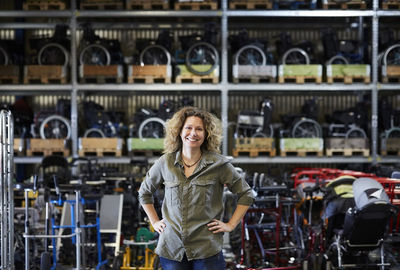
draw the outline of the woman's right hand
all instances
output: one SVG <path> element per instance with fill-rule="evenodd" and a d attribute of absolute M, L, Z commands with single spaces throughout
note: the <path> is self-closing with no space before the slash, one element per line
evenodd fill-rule
<path fill-rule="evenodd" d="M 151 225 L 153 226 L 154 230 L 160 234 L 164 232 L 166 225 L 164 222 L 164 219 L 160 220 L 156 222 L 153 224 Z"/>

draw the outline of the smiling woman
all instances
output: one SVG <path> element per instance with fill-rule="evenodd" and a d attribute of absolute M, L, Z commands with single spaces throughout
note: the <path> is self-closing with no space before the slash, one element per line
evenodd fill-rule
<path fill-rule="evenodd" d="M 221 121 L 208 111 L 193 107 L 185 107 L 173 115 L 166 125 L 166 137 L 164 141 L 164 155 L 158 159 L 149 171 L 139 190 L 139 199 L 154 228 L 160 235 L 156 251 L 160 257 L 160 261 L 164 270 L 194 269 L 219 270 L 225 269 L 225 264 L 222 252 L 223 233 L 232 231 L 238 224 L 253 201 L 251 189 L 225 157 L 219 154 L 222 136 Z M 238 195 L 238 205 L 230 220 L 226 223 L 221 221 L 224 207 L 222 199 L 225 185 L 230 191 Z M 153 194 L 162 183 L 165 187 L 165 196 L 162 207 L 162 220 L 158 217 L 153 204 Z"/>

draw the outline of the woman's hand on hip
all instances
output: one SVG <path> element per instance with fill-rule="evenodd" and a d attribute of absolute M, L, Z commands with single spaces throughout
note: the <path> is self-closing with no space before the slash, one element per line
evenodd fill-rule
<path fill-rule="evenodd" d="M 160 220 L 156 222 L 153 224 L 152 225 L 155 231 L 156 231 L 160 234 L 164 232 L 166 225 L 164 222 L 164 219 Z"/>
<path fill-rule="evenodd" d="M 221 221 L 214 219 L 209 223 L 207 225 L 209 230 L 213 232 L 213 233 L 230 232 L 235 228 L 230 224 L 228 223 L 225 223 Z"/>

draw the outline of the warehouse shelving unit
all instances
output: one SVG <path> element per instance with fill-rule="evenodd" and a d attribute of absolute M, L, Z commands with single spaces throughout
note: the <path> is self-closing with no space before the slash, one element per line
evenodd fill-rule
<path fill-rule="evenodd" d="M 400 84 L 382 84 L 378 82 L 378 50 L 379 20 L 383 17 L 400 17 L 400 11 L 380 10 L 378 0 L 374 0 L 370 10 L 251 10 L 228 10 L 228 0 L 221 0 L 220 10 L 214 11 L 93 11 L 80 10 L 77 8 L 76 0 L 72 0 L 70 4 L 70 10 L 62 11 L 0 11 L 0 18 L 4 18 L 0 24 L 0 29 L 53 29 L 56 23 L 35 23 L 5 22 L 7 18 L 11 21 L 15 18 L 57 18 L 67 20 L 69 24 L 71 41 L 71 59 L 77 59 L 77 39 L 78 21 L 82 19 L 143 18 L 212 18 L 220 20 L 220 60 L 220 83 L 216 84 L 97 84 L 79 84 L 77 76 L 77 61 L 71 61 L 70 67 L 71 75 L 70 83 L 63 85 L 0 85 L 0 91 L 10 94 L 39 95 L 45 95 L 51 93 L 67 93 L 71 99 L 72 151 L 72 156 L 78 156 L 78 95 L 83 92 L 97 93 L 107 92 L 111 90 L 121 92 L 144 93 L 150 91 L 165 91 L 173 93 L 207 91 L 214 91 L 219 93 L 221 101 L 221 117 L 223 125 L 223 154 L 228 155 L 228 126 L 229 94 L 239 91 L 253 91 L 269 93 L 279 91 L 293 91 L 303 93 L 310 91 L 319 92 L 340 92 L 347 93 L 360 91 L 371 92 L 371 157 L 367 158 L 359 157 L 307 157 L 307 163 L 397 163 L 400 158 L 379 157 L 378 150 L 378 92 L 400 90 Z M 248 83 L 234 84 L 228 81 L 229 72 L 228 47 L 229 20 L 237 18 L 251 18 L 271 18 L 337 18 L 358 18 L 362 21 L 365 17 L 371 20 L 372 53 L 371 68 L 372 79 L 370 84 L 358 83 L 350 85 L 325 83 L 319 84 L 310 83 L 304 84 L 288 84 L 268 83 L 252 84 Z M 260 157 L 256 158 L 238 157 L 232 160 L 238 164 L 263 164 L 304 163 L 304 157 Z M 131 157 L 106 157 L 100 158 L 100 162 L 111 163 L 130 163 Z M 41 161 L 41 157 L 15 157 L 16 163 L 37 163 Z M 119 28 L 123 24 L 129 27 L 130 23 L 120 23 Z M 118 22 L 112 22 L 111 27 L 118 25 Z"/>

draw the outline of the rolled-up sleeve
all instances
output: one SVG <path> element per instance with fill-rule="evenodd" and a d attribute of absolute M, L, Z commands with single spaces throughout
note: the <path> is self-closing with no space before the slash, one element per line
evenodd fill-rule
<path fill-rule="evenodd" d="M 224 183 L 232 193 L 237 194 L 238 198 L 237 204 L 246 205 L 250 206 L 254 201 L 254 196 L 253 192 L 251 188 L 246 181 L 242 177 L 235 169 L 232 164 L 228 163 L 227 163 L 225 167 L 224 173 L 222 179 L 224 179 Z"/>
<path fill-rule="evenodd" d="M 157 160 L 147 173 L 145 178 L 141 185 L 139 190 L 138 193 L 138 197 L 140 204 L 154 204 L 154 201 L 153 194 L 161 184 L 163 182 L 162 175 L 162 162 L 161 158 Z"/>

